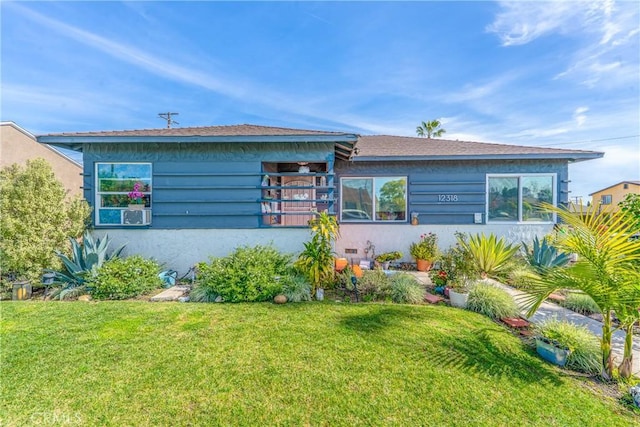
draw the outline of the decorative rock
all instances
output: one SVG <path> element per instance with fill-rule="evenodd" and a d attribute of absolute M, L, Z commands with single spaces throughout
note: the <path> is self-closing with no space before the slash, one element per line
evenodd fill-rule
<path fill-rule="evenodd" d="M 215 300 L 213 300 L 217 303 L 219 303 L 223 302 L 223 300 L 222 296 L 217 296 Z"/>
<path fill-rule="evenodd" d="M 633 399 L 636 406 L 640 408 L 640 383 L 630 388 L 630 393 Z"/>
<path fill-rule="evenodd" d="M 78 301 L 89 302 L 91 301 L 91 296 L 89 295 L 82 295 L 78 297 Z"/>
<path fill-rule="evenodd" d="M 287 302 L 287 298 L 285 295 L 279 294 L 274 297 L 274 303 L 279 304 L 284 304 Z"/>
<path fill-rule="evenodd" d="M 179 297 L 178 300 L 180 302 L 189 302 L 190 298 L 189 296 L 182 296 L 184 297 Z"/>

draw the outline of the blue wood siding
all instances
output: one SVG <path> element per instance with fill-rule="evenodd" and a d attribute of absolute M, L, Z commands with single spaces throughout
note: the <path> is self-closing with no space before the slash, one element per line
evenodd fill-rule
<path fill-rule="evenodd" d="M 262 169 L 263 162 L 325 162 L 332 166 L 334 162 L 334 143 L 306 143 L 302 143 L 164 144 L 84 144 L 84 187 L 85 197 L 93 206 L 95 201 L 95 162 L 151 162 L 153 171 L 152 196 L 152 221 L 148 227 L 158 229 L 215 228 L 257 228 L 261 225 Z"/>
<path fill-rule="evenodd" d="M 445 225 L 474 224 L 474 213 L 481 213 L 485 224 L 486 198 L 486 175 L 491 174 L 518 174 L 541 173 L 557 174 L 556 183 L 556 191 L 558 203 L 568 203 L 568 167 L 566 161 L 549 160 L 543 161 L 526 160 L 516 161 L 459 161 L 391 162 L 336 162 L 335 171 L 338 178 L 337 186 L 339 191 L 339 179 L 343 177 L 356 176 L 408 176 L 408 221 L 412 211 L 420 214 L 420 224 L 440 224 Z M 453 202 L 439 201 L 439 195 L 456 195 L 457 201 Z"/>

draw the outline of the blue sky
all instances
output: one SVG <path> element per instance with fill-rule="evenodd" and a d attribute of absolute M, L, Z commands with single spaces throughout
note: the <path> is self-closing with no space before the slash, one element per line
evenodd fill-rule
<path fill-rule="evenodd" d="M 593 1 L 587 2 L 233 2 L 2 2 L 1 121 L 12 121 L 35 134 L 76 131 L 156 128 L 165 126 L 157 113 L 180 112 L 176 119 L 181 127 L 247 123 L 300 128 L 414 136 L 420 120 L 440 119 L 450 139 L 603 151 L 606 157 L 570 166 L 572 198 L 587 194 L 623 180 L 640 180 L 640 2 Z"/>

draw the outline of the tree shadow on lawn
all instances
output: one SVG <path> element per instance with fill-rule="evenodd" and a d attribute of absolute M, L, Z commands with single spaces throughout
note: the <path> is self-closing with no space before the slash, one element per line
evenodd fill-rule
<path fill-rule="evenodd" d="M 339 325 L 351 331 L 362 333 L 377 333 L 389 327 L 397 326 L 398 322 L 404 319 L 417 320 L 421 320 L 425 317 L 414 310 L 403 309 L 403 307 L 383 306 L 377 310 L 371 310 L 371 306 L 363 306 L 368 307 L 366 312 L 359 314 L 352 314 L 344 317 L 340 320 Z"/>
<path fill-rule="evenodd" d="M 425 328 L 438 328 L 437 333 L 428 334 L 421 343 L 422 355 L 435 366 L 439 366 L 444 369 L 461 370 L 471 374 L 475 373 L 498 377 L 505 377 L 525 383 L 536 383 L 541 382 L 557 386 L 562 385 L 562 372 L 553 372 L 554 368 L 535 356 L 530 348 L 526 348 L 526 344 L 514 338 L 501 326 L 478 328 L 468 328 L 450 335 L 443 329 L 428 323 L 428 318 L 435 313 L 426 313 L 397 306 L 387 306 L 374 310 L 368 309 L 362 313 L 343 316 L 338 325 L 359 334 L 374 335 L 377 341 L 384 341 L 395 347 L 406 345 L 409 352 L 415 346 L 416 342 L 408 342 L 406 337 L 384 334 L 384 329 L 399 328 L 404 320 L 424 322 Z"/>
<path fill-rule="evenodd" d="M 425 350 L 429 355 L 429 359 L 437 360 L 442 366 L 471 373 L 480 373 L 494 377 L 505 377 L 527 383 L 538 383 L 542 382 L 554 386 L 559 386 L 563 383 L 559 377 L 560 373 L 551 371 L 555 369 L 532 354 L 524 343 L 510 343 L 503 335 L 508 332 L 493 328 L 484 328 L 472 331 L 474 335 L 468 339 L 449 337 L 443 337 L 441 341 L 430 345 Z"/>

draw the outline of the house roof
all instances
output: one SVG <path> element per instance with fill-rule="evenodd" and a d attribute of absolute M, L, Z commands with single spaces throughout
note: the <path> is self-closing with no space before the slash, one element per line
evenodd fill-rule
<path fill-rule="evenodd" d="M 269 142 L 331 142 L 335 144 L 336 157 L 346 159 L 350 158 L 358 136 L 352 133 L 309 130 L 243 124 L 239 125 L 153 129 L 64 133 L 41 135 L 36 139 L 40 142 L 81 151 L 84 144 L 101 143 L 142 143 L 146 142 L 161 143 L 214 143 Z"/>
<path fill-rule="evenodd" d="M 84 144 L 101 143 L 163 143 L 270 142 L 334 142 L 336 157 L 356 161 L 460 160 L 497 159 L 560 159 L 570 161 L 581 161 L 602 157 L 604 153 L 592 151 L 572 150 L 464 141 L 381 135 L 358 135 L 351 133 L 297 129 L 244 124 L 240 125 L 132 130 L 65 133 L 43 135 L 36 138 L 40 142 L 81 151 Z"/>
<path fill-rule="evenodd" d="M 630 181 L 622 181 L 618 183 L 614 184 L 589 194 L 589 196 L 593 196 L 592 195 L 609 189 L 623 184 L 629 184 L 636 185 L 640 186 L 640 181 L 628 180 Z"/>
<path fill-rule="evenodd" d="M 369 161 L 396 160 L 400 161 L 413 160 L 454 160 L 477 159 L 545 159 L 554 158 L 572 161 L 579 161 L 593 159 L 602 157 L 604 153 L 592 151 L 573 150 L 489 143 L 465 141 L 381 135 L 374 135 L 370 136 L 361 136 L 357 144 L 357 154 L 352 160 L 357 161 Z"/>

